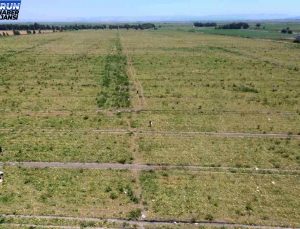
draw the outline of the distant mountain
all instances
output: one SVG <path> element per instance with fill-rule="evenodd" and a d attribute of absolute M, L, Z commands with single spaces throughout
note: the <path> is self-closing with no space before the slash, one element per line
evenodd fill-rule
<path fill-rule="evenodd" d="M 296 21 L 300 20 L 300 16 L 297 17 L 287 18 L 287 20 L 298 20 Z"/>

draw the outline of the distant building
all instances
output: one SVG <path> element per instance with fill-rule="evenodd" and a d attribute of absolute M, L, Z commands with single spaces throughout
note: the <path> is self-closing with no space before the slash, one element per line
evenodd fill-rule
<path fill-rule="evenodd" d="M 300 35 L 299 35 L 295 37 L 295 41 L 296 43 L 300 43 Z"/>

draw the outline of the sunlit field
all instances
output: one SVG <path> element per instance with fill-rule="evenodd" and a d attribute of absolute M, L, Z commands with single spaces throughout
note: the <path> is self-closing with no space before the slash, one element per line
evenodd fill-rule
<path fill-rule="evenodd" d="M 4 37 L 0 37 L 0 161 L 5 164 L 2 169 L 5 174 L 4 182 L 0 186 L 0 214 L 63 217 L 78 217 L 82 220 L 27 219 L 27 224 L 38 224 L 121 227 L 122 222 L 81 222 L 86 218 L 173 222 L 180 221 L 185 223 L 220 222 L 250 225 L 299 227 L 300 204 L 299 200 L 300 186 L 300 45 L 290 42 L 280 42 L 267 39 L 251 39 L 189 31 L 184 28 L 138 31 L 131 30 L 79 31 Z M 21 162 L 57 162 L 111 164 L 110 170 L 51 168 L 22 168 Z M 21 223 L 18 219 L 0 218 L 0 223 Z M 116 170 L 113 165 L 131 165 L 133 169 Z M 140 165 L 148 165 L 151 171 L 140 171 L 134 167 Z M 270 29 L 276 30 L 273 24 Z M 150 223 L 147 228 L 153 227 Z"/>

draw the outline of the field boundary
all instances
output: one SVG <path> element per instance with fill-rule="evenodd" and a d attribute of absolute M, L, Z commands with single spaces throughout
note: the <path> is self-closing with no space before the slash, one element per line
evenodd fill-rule
<path fill-rule="evenodd" d="M 292 112 L 270 111 L 244 111 L 224 110 L 218 110 L 188 109 L 181 109 L 183 110 L 177 109 L 118 109 L 111 112 L 115 113 L 113 114 L 124 113 L 152 113 L 150 112 L 157 113 L 185 113 L 192 113 L 206 115 L 210 115 L 229 114 L 233 114 L 254 115 L 258 115 L 262 114 L 269 115 L 277 115 L 275 114 L 283 115 L 293 115 L 297 116 L 300 115 L 296 112 Z M 97 113 L 100 113 L 106 111 L 104 110 L 97 110 Z"/>
<path fill-rule="evenodd" d="M 10 215 L 0 214 L 0 217 L 6 218 L 33 219 L 50 219 L 71 220 L 69 221 L 75 220 L 97 222 L 119 223 L 121 224 L 126 223 L 130 225 L 136 225 L 143 228 L 145 226 L 174 226 L 178 225 L 185 226 L 211 226 L 221 228 L 227 227 L 232 228 L 241 228 L 262 229 L 292 229 L 291 227 L 275 226 L 254 225 L 248 224 L 243 224 L 233 223 L 218 221 L 199 221 L 193 222 L 181 220 L 137 220 L 115 219 L 109 219 L 91 218 L 85 217 L 87 218 L 77 217 L 56 216 L 52 216 L 24 215 Z"/>
<path fill-rule="evenodd" d="M 291 134 L 287 133 L 260 133 L 238 132 L 218 132 L 184 131 L 163 131 L 131 129 L 132 128 L 124 129 L 62 129 L 40 128 L 35 128 L 35 130 L 41 131 L 44 133 L 52 133 L 57 132 L 61 133 L 80 132 L 87 132 L 112 134 L 127 134 L 150 135 L 155 135 L 170 136 L 185 137 L 198 136 L 196 135 L 203 136 L 223 137 L 230 138 L 266 138 L 287 139 L 291 139 L 300 140 L 300 135 Z M 19 131 L 23 131 L 23 129 L 4 128 L 0 128 L 0 132 L 7 132 L 12 131 L 16 132 Z"/>
<path fill-rule="evenodd" d="M 42 169 L 49 168 L 72 169 L 84 169 L 107 170 L 129 170 L 137 172 L 140 171 L 163 170 L 184 170 L 188 171 L 211 172 L 223 173 L 225 172 L 240 173 L 267 174 L 290 175 L 300 175 L 300 170 L 293 169 L 293 170 L 269 168 L 260 168 L 226 167 L 215 167 L 192 165 L 172 165 L 144 164 L 140 164 L 136 163 L 132 164 L 105 163 L 84 163 L 70 162 L 66 163 L 62 162 L 0 162 L 0 166 L 5 166 L 27 168 L 31 168 Z"/>
<path fill-rule="evenodd" d="M 10 226 L 24 228 L 24 227 L 33 228 L 47 228 L 51 229 L 55 228 L 64 229 L 81 229 L 81 227 L 79 226 L 65 226 L 49 225 L 48 224 L 46 225 L 28 224 L 26 223 L 23 224 L 11 223 L 1 223 L 0 226 L 2 225 L 5 226 Z M 97 229 L 101 227 L 99 227 L 93 227 L 93 229 Z"/>
<path fill-rule="evenodd" d="M 296 112 L 291 112 L 285 111 L 287 112 L 273 111 L 245 111 L 223 110 L 219 110 L 187 109 L 183 110 L 177 109 L 99 109 L 95 111 L 93 110 L 73 110 L 75 111 L 67 110 L 62 110 L 42 111 L 38 111 L 34 112 L 30 111 L 13 111 L 2 109 L 0 109 L 0 113 L 4 112 L 6 117 L 30 116 L 34 117 L 57 116 L 68 116 L 76 114 L 81 115 L 81 114 L 96 115 L 100 113 L 106 114 L 108 111 L 112 114 L 116 115 L 122 113 L 149 113 L 172 114 L 180 114 L 185 113 L 183 114 L 198 115 L 256 115 L 280 115 L 295 116 L 299 116 L 300 114 Z"/>
<path fill-rule="evenodd" d="M 144 94 L 144 90 L 140 81 L 137 79 L 136 74 L 135 68 L 133 66 L 132 59 L 130 55 L 129 54 L 127 47 L 123 45 L 122 48 L 123 46 L 124 55 L 126 56 L 127 62 L 127 70 L 129 79 L 131 80 L 134 86 L 138 100 L 138 104 L 137 104 L 133 107 L 136 109 L 143 109 L 143 107 L 147 104 L 146 101 Z M 122 44 L 122 38 L 120 35 L 120 41 Z"/>

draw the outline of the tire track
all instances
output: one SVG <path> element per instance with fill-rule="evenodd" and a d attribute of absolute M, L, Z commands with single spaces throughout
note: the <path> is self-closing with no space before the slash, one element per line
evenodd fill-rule
<path fill-rule="evenodd" d="M 43 46 L 48 44 L 59 40 L 62 39 L 62 36 L 59 36 L 59 37 L 46 40 L 43 40 L 36 44 L 29 47 L 27 47 L 17 51 L 13 50 L 9 50 L 11 51 L 5 54 L 0 54 L 0 60 L 4 62 L 8 60 L 8 58 L 15 57 L 13 56 L 23 54 L 29 51 L 32 52 L 32 50 Z"/>
<path fill-rule="evenodd" d="M 185 170 L 189 171 L 210 172 L 222 173 L 226 172 L 230 172 L 235 173 L 235 172 L 242 173 L 265 174 L 292 175 L 300 175 L 300 170 L 285 170 L 269 168 L 248 168 L 226 167 L 211 167 L 192 165 L 167 165 L 133 164 L 128 164 L 106 163 L 80 163 L 76 162 L 72 163 L 54 162 L 0 162 L 0 166 L 19 167 L 23 168 L 40 169 L 50 168 L 65 169 L 83 169 L 106 170 L 129 170 L 135 172 L 143 171 L 162 170 Z"/>
<path fill-rule="evenodd" d="M 197 135 L 210 136 L 220 137 L 235 138 L 272 138 L 291 139 L 295 139 L 300 140 L 300 135 L 287 134 L 283 133 L 250 133 L 230 132 L 195 132 L 185 131 L 181 132 L 173 131 L 143 131 L 143 130 L 138 132 L 139 134 L 152 135 L 162 135 L 183 136 L 193 136 Z"/>
<path fill-rule="evenodd" d="M 177 109 L 118 109 L 111 112 L 115 114 L 122 113 L 165 113 L 180 114 L 184 113 L 185 114 L 193 114 L 214 115 L 229 114 L 248 115 L 293 115 L 297 116 L 300 115 L 299 113 L 290 111 L 244 111 L 224 110 L 213 110 L 193 109 L 181 109 L 183 110 Z M 104 112 L 104 110 L 97 110 L 97 114 L 98 113 Z"/>
<path fill-rule="evenodd" d="M 2 226 L 10 226 L 22 228 L 28 228 L 32 229 L 37 228 L 43 228 L 52 229 L 56 228 L 61 229 L 81 229 L 81 227 L 79 226 L 65 226 L 49 225 L 41 225 L 33 224 L 29 224 L 23 223 L 25 224 L 9 223 L 1 223 Z M 100 227 L 96 228 L 98 227 L 93 227 L 93 229 L 97 229 Z"/>
<path fill-rule="evenodd" d="M 141 218 L 144 219 L 147 214 L 144 204 L 144 200 L 142 190 L 142 185 L 140 181 L 140 170 L 137 163 L 143 161 L 139 152 L 139 147 L 138 140 L 137 129 L 132 127 L 132 121 L 137 119 L 137 113 L 133 113 L 127 120 L 128 128 L 131 133 L 130 138 L 130 146 L 132 154 L 133 154 L 134 162 L 132 171 L 136 180 L 137 186 L 138 204 L 141 211 Z M 132 102 L 134 110 L 142 109 L 146 105 L 143 89 L 141 83 L 137 79 L 135 70 L 133 66 L 131 58 L 125 45 L 123 45 L 122 38 L 119 33 L 120 43 L 123 51 L 126 57 L 127 63 L 127 73 L 128 77 L 133 83 L 135 89 L 133 95 L 131 95 L 132 99 L 135 95 L 137 98 L 138 104 Z M 144 228 L 144 226 L 140 224 L 140 228 Z"/>
<path fill-rule="evenodd" d="M 273 59 L 268 58 L 263 58 L 256 55 L 250 54 L 250 52 L 246 50 L 247 51 L 242 50 L 238 50 L 234 49 L 234 50 L 227 48 L 216 46 L 209 46 L 208 48 L 212 49 L 210 50 L 218 51 L 229 54 L 234 55 L 240 58 L 241 57 L 248 59 L 252 61 L 254 60 L 260 62 L 258 63 L 263 63 L 268 64 L 275 68 L 283 68 L 297 72 L 299 71 L 299 70 L 298 66 L 287 63 L 280 62 Z"/>
<path fill-rule="evenodd" d="M 195 227 L 199 228 L 199 226 L 207 226 L 221 228 L 227 227 L 230 228 L 239 228 L 262 229 L 292 229 L 291 227 L 275 226 L 261 225 L 245 224 L 233 223 L 218 221 L 199 221 L 193 222 L 181 220 L 137 220 L 115 219 L 105 219 L 82 217 L 77 217 L 57 216 L 53 216 L 47 215 L 49 216 L 27 215 L 6 215 L 4 214 L 0 216 L 5 218 L 28 219 L 49 219 L 68 220 L 72 221 L 73 220 L 96 222 L 102 223 L 103 222 L 116 223 L 123 224 L 125 223 L 133 226 L 135 225 L 141 228 L 145 226 L 165 226 L 169 227 L 176 226 L 186 226 L 191 227 L 195 226 Z"/>
<path fill-rule="evenodd" d="M 135 68 L 133 66 L 132 59 L 130 55 L 129 54 L 127 47 L 123 45 L 123 49 L 127 60 L 127 70 L 129 79 L 132 81 L 138 98 L 138 104 L 134 105 L 134 108 L 137 109 L 143 109 L 143 107 L 147 105 L 146 100 L 144 94 L 144 90 L 140 81 L 137 79 L 136 74 Z M 123 39 L 120 35 L 120 41 L 122 44 L 125 42 L 122 42 Z"/>
<path fill-rule="evenodd" d="M 182 137 L 205 136 L 235 138 L 264 138 L 287 139 L 291 139 L 300 140 L 300 135 L 285 133 L 258 133 L 236 132 L 215 132 L 181 131 L 162 131 L 133 129 L 127 128 L 129 129 L 70 129 L 65 129 L 43 128 L 35 128 L 35 130 L 43 132 L 44 134 L 47 133 L 52 134 L 56 132 L 60 133 L 83 132 L 87 132 L 103 134 L 126 134 L 149 135 L 173 136 Z M 0 132 L 17 132 L 18 129 L 10 128 L 0 128 Z M 20 132 L 25 130 L 23 129 L 19 129 Z"/>
<path fill-rule="evenodd" d="M 274 111 L 270 112 L 266 111 L 241 111 L 225 110 L 215 111 L 211 110 L 187 109 L 186 110 L 172 109 L 118 109 L 114 110 L 109 110 L 110 114 L 114 115 L 122 113 L 147 113 L 170 114 L 174 114 L 197 115 L 224 115 L 228 114 L 239 115 L 280 115 L 295 116 L 299 116 L 299 113 L 295 112 L 288 112 Z M 17 112 L 9 110 L 0 109 L 1 114 L 3 112 L 6 117 L 12 117 L 27 116 L 36 117 L 55 116 L 64 117 L 62 116 L 78 115 L 82 115 L 87 114 L 92 115 L 96 115 L 100 113 L 103 114 L 107 114 L 108 110 L 106 109 L 102 109 L 94 111 L 92 110 L 77 110 L 73 111 L 69 110 L 63 110 L 41 111 L 23 111 Z"/>

